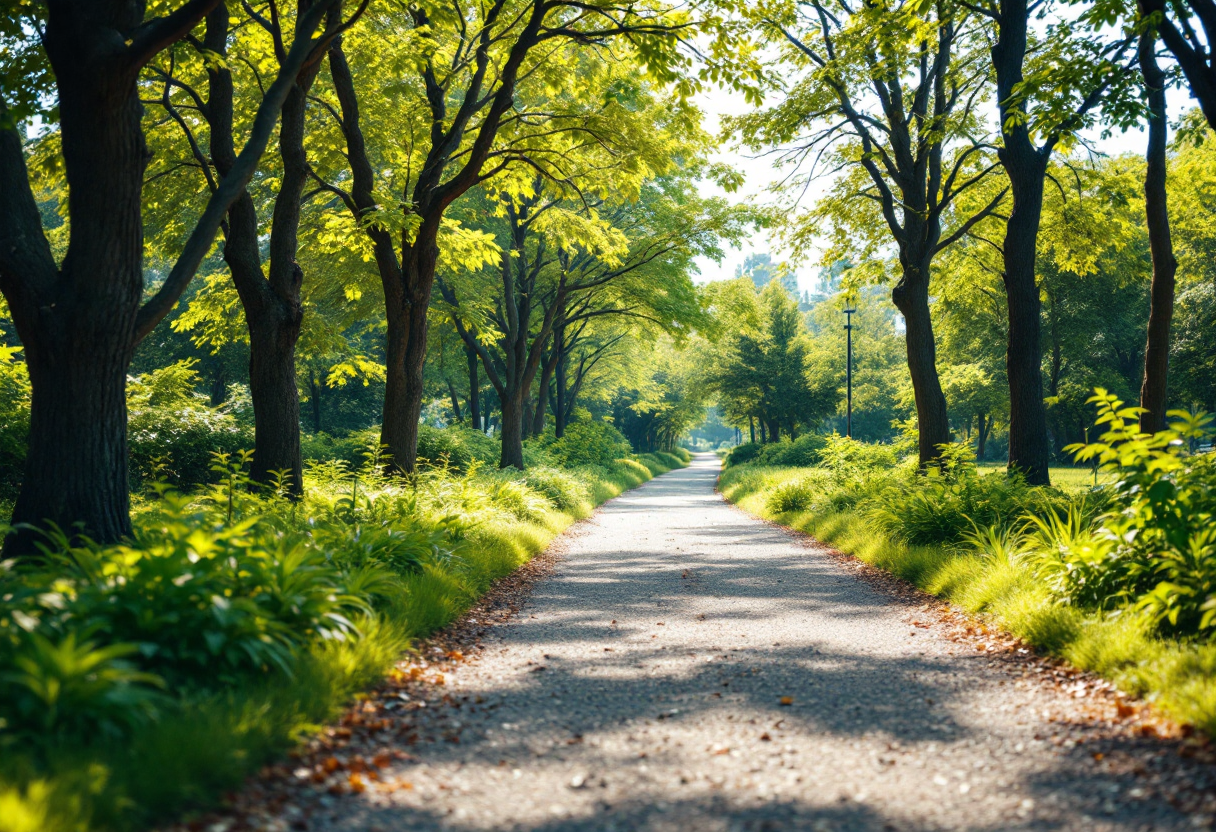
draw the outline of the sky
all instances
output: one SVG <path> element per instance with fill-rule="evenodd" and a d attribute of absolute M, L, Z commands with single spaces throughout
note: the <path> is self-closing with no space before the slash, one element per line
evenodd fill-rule
<path fill-rule="evenodd" d="M 711 183 L 705 183 L 702 190 L 707 194 L 722 195 L 735 202 L 751 200 L 758 204 L 770 203 L 774 197 L 767 190 L 774 181 L 779 181 L 786 172 L 775 166 L 772 157 L 759 156 L 731 144 L 728 140 L 717 152 L 714 161 L 729 163 L 743 174 L 745 185 L 733 194 L 726 194 Z M 700 270 L 698 282 L 733 278 L 737 269 L 750 253 L 770 253 L 776 262 L 789 258 L 772 232 L 760 230 L 741 248 L 727 249 L 720 265 L 709 258 L 698 258 L 697 263 Z M 719 135 L 721 116 L 746 113 L 751 107 L 740 94 L 731 90 L 711 89 L 698 94 L 696 102 L 704 114 L 703 126 L 712 135 Z M 1102 138 L 1099 131 L 1091 131 L 1086 137 L 1095 149 L 1109 155 L 1144 152 L 1146 137 L 1143 129 Z M 797 272 L 800 291 L 814 291 L 820 264 L 813 262 L 791 263 Z M 1195 102 L 1184 100 L 1180 92 L 1171 90 L 1169 119 L 1174 120 Z M 817 194 L 825 192 L 828 182 L 812 184 L 803 203 L 810 206 Z"/>

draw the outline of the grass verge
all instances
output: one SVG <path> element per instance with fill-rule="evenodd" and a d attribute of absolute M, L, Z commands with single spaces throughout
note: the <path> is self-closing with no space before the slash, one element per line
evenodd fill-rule
<path fill-rule="evenodd" d="M 741 465 L 725 470 L 718 484 L 722 495 L 752 515 L 795 529 L 897 576 L 972 613 L 990 616 L 1003 628 L 1037 648 L 1110 680 L 1122 690 L 1152 703 L 1170 717 L 1216 737 L 1216 645 L 1156 636 L 1143 618 L 1126 609 L 1116 616 L 1087 611 L 1053 602 L 1031 568 L 1016 561 L 998 561 L 958 547 L 907 545 L 883 533 L 858 509 L 835 510 L 829 507 L 780 513 L 769 511 L 769 496 L 775 490 L 808 475 L 814 469 Z"/>
<path fill-rule="evenodd" d="M 459 571 L 428 567 L 403 578 L 403 590 L 373 615 L 359 622 L 361 639 L 315 644 L 290 676 L 277 675 L 219 692 L 187 695 L 161 718 L 117 742 L 96 741 L 33 750 L 12 745 L 0 748 L 0 832 L 126 832 L 212 805 L 221 793 L 238 787 L 247 776 L 335 717 L 355 694 L 381 680 L 415 639 L 440 629 L 464 613 L 493 583 L 533 558 L 571 524 L 590 515 L 597 505 L 666 471 L 689 464 L 688 453 L 649 453 L 605 467 L 579 468 L 588 497 L 560 510 L 551 507 L 532 519 L 503 520 L 474 527 L 460 553 Z"/>

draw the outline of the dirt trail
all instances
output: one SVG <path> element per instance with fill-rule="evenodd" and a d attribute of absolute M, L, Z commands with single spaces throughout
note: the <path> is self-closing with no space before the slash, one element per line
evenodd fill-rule
<path fill-rule="evenodd" d="M 1198 786 L 1211 768 L 1182 762 L 1170 747 L 1096 725 L 1078 700 L 948 636 L 949 628 L 914 603 L 875 588 L 842 567 L 839 558 L 729 507 L 714 491 L 718 460 L 701 454 L 690 468 L 670 473 L 611 502 L 575 531 L 553 572 L 538 583 L 520 614 L 485 638 L 480 656 L 449 675 L 441 693 L 461 704 L 396 711 L 411 722 L 408 756 L 379 773 L 390 787 L 371 783 L 359 794 L 320 795 L 306 814 L 290 804 L 279 816 L 286 826 L 327 832 L 450 829 L 844 830 L 1209 829 L 1211 816 L 1183 813 L 1161 798 L 1184 780 Z"/>

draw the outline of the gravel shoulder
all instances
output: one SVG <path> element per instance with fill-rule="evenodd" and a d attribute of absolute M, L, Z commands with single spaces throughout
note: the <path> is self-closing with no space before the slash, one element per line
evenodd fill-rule
<path fill-rule="evenodd" d="M 1093 700 L 1076 692 L 1085 679 L 1059 678 L 995 639 L 987 650 L 958 640 L 957 627 L 915 593 L 889 592 L 842 565 L 839 554 L 731 508 L 714 490 L 719 461 L 700 454 L 689 468 L 672 472 L 613 500 L 564 538 L 560 556 L 543 559 L 517 615 L 474 610 L 464 652 L 431 646 L 438 654 L 363 704 L 377 720 L 354 719 L 296 762 L 277 785 L 255 786 L 243 802 L 249 811 L 261 802 L 273 828 L 373 832 L 396 830 L 737 830 L 1154 830 L 1212 828 L 1213 767 L 1179 755 L 1181 742 L 1140 735 L 1095 716 Z"/>

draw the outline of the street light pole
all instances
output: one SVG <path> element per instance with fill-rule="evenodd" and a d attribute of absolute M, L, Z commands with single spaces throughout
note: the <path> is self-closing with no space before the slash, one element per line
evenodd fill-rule
<path fill-rule="evenodd" d="M 847 401 L 846 430 L 846 437 L 851 437 L 852 399 L 852 330 L 851 315 L 856 312 L 855 308 L 849 307 L 846 301 L 846 307 L 843 311 L 846 315 L 847 350 L 846 367 Z"/>

